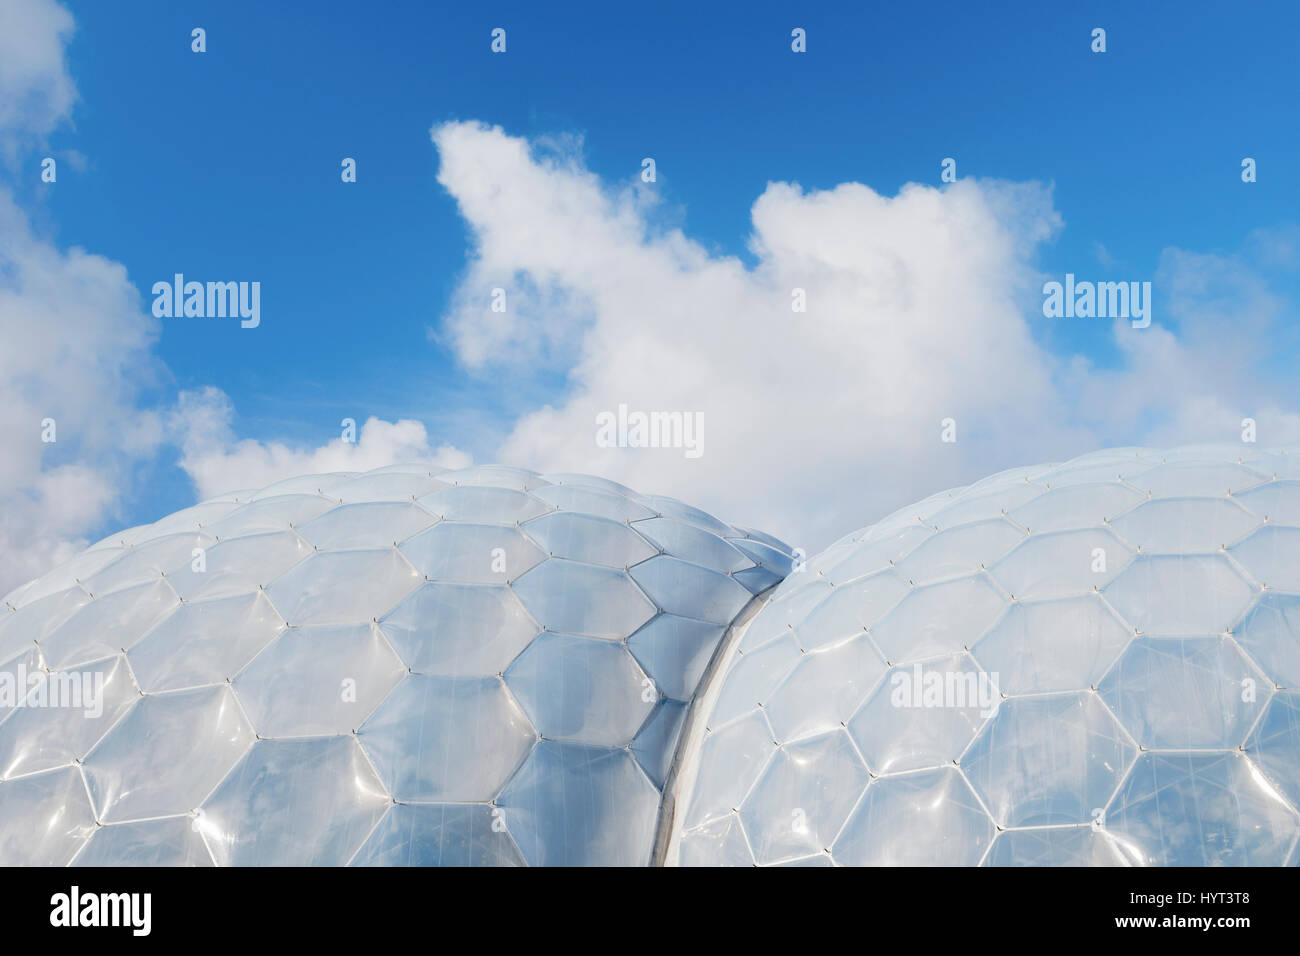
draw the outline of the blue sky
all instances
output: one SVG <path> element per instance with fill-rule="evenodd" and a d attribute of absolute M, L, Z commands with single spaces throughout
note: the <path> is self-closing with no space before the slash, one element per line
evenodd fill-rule
<path fill-rule="evenodd" d="M 612 191 L 635 181 L 644 155 L 657 162 L 658 225 L 677 228 L 716 257 L 737 256 L 753 269 L 751 208 L 772 180 L 819 191 L 856 181 L 889 198 L 910 181 L 939 187 L 940 159 L 956 157 L 959 177 L 1045 183 L 1064 226 L 1030 253 L 1027 264 L 1047 275 L 1150 280 L 1169 248 L 1231 258 L 1254 255 L 1256 231 L 1293 229 L 1300 210 L 1300 127 L 1295 122 L 1297 9 L 1294 4 L 1070 4 L 815 5 L 767 3 L 616 5 L 361 3 L 67 3 L 76 23 L 65 56 L 79 99 L 44 142 L 27 141 L 3 176 L 40 236 L 64 250 L 77 245 L 123 265 L 147 312 L 152 283 L 180 271 L 195 279 L 261 281 L 263 325 L 247 332 L 230 323 L 165 318 L 153 349 L 155 383 L 141 376 L 140 407 L 165 410 L 182 391 L 214 386 L 230 397 L 238 437 L 316 447 L 337 436 L 342 417 L 421 420 L 434 444 L 449 443 L 481 459 L 494 457 L 522 414 L 564 400 L 573 383 L 564 368 L 537 375 L 468 369 L 440 329 L 465 275 L 474 237 L 439 175 L 430 127 L 449 121 L 481 121 L 528 140 L 580 135 L 579 160 Z M 134 479 L 88 534 L 148 520 L 195 500 L 176 447 L 163 442 L 133 465 Z M 1124 356 L 1103 324 L 1029 321 L 1033 340 L 1053 357 L 1084 356 L 1097 369 L 1119 368 Z M 1249 263 L 1288 316 L 1299 288 L 1296 269 Z M 1289 379 L 1292 322 L 1269 333 L 1284 346 L 1260 357 L 1261 375 Z M 41 155 L 68 156 L 55 185 L 31 174 Z M 358 160 L 358 183 L 341 184 L 338 163 L 347 155 Z M 1042 295 L 1020 287 L 1017 303 L 1032 320 Z M 508 53 L 489 53 L 489 30 L 507 28 Z M 1089 33 L 1097 25 L 1107 29 L 1107 53 L 1091 53 Z M 808 53 L 790 53 L 790 29 L 807 29 Z M 1258 160 L 1259 182 L 1240 182 L 1243 156 Z M 206 28 L 208 52 L 191 53 L 188 32 Z M 1177 331 L 1180 317 L 1166 311 L 1161 324 Z"/>

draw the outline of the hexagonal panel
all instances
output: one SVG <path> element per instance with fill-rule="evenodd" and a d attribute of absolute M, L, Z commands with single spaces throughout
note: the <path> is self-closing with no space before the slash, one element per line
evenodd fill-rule
<path fill-rule="evenodd" d="M 1105 814 L 1106 827 L 1145 865 L 1182 866 L 1210 866 L 1231 865 L 1274 866 L 1282 864 L 1300 832 L 1300 817 L 1253 767 L 1245 756 L 1232 752 L 1215 754 L 1142 754 Z"/>
<path fill-rule="evenodd" d="M 1079 530 L 1101 527 L 1107 519 L 1112 521 L 1146 499 L 1145 495 L 1136 489 L 1117 480 L 1099 482 L 1087 482 L 1056 487 L 1010 512 L 1008 518 L 1033 533 Z"/>
<path fill-rule="evenodd" d="M 284 628 L 284 622 L 263 593 L 257 592 L 213 600 L 182 604 L 153 628 L 126 653 L 141 690 L 151 693 L 225 681 L 233 676 Z"/>
<path fill-rule="evenodd" d="M 901 772 L 952 763 L 964 752 L 977 732 L 999 704 L 995 686 L 978 668 L 968 654 L 962 654 L 891 668 L 847 726 L 873 773 L 880 774 Z"/>
<path fill-rule="evenodd" d="M 507 691 L 501 678 L 442 677 L 426 675 L 408 675 L 364 724 L 357 735 L 389 791 L 400 801 L 433 802 L 462 802 L 487 801 L 496 796 L 536 741 L 534 729 Z"/>
<path fill-rule="evenodd" d="M 1251 734 L 1245 746 L 1245 751 L 1290 803 L 1293 808 L 1300 808 L 1300 693 L 1279 693 L 1272 697 L 1262 718 Z"/>
<path fill-rule="evenodd" d="M 994 826 L 959 773 L 952 767 L 874 779 L 853 811 L 831 849 L 837 864 L 859 866 L 976 865 L 994 834 Z"/>
<path fill-rule="evenodd" d="M 0 866 L 62 866 L 68 863 L 92 834 L 96 826 L 81 774 L 76 767 L 65 767 L 0 783 Z M 34 829 L 30 823 L 39 819 L 43 825 Z"/>
<path fill-rule="evenodd" d="M 655 615 L 656 609 L 625 572 L 561 559 L 549 559 L 513 583 L 512 588 L 533 616 L 548 629 L 587 636 L 623 639 Z"/>
<path fill-rule="evenodd" d="M 504 678 L 540 735 L 547 738 L 601 746 L 621 746 L 630 742 L 659 699 L 656 690 L 621 643 L 548 632 L 539 636 L 514 660 Z"/>
<path fill-rule="evenodd" d="M 736 809 L 776 749 L 772 733 L 761 711 L 755 710 L 744 717 L 708 734 L 703 741 L 699 758 L 692 770 L 697 774 L 683 823 L 688 828 L 696 827 Z"/>
<path fill-rule="evenodd" d="M 563 512 L 554 512 L 529 521 L 522 526 L 525 533 L 534 540 L 551 556 L 617 568 L 627 568 L 658 553 L 658 549 L 626 524 L 595 516 Z"/>
<path fill-rule="evenodd" d="M 72 865 L 82 867 L 170 867 L 187 866 L 210 867 L 214 865 L 213 860 L 189 815 L 160 819 L 107 825 L 96 828 L 91 839 L 77 855 Z"/>
<path fill-rule="evenodd" d="M 287 572 L 266 589 L 266 594 L 286 622 L 293 626 L 358 623 L 378 618 L 392 609 L 420 583 L 420 576 L 394 549 L 314 554 Z"/>
<path fill-rule="evenodd" d="M 1300 528 L 1296 528 L 1274 525 L 1266 525 L 1229 549 L 1229 554 L 1243 566 L 1256 581 L 1271 589 L 1296 592 L 1300 590 L 1300 562 L 1296 558 L 1300 551 Z"/>
<path fill-rule="evenodd" d="M 1235 638 L 1242 647 L 1277 685 L 1293 689 L 1300 688 L 1300 596 L 1265 592 L 1234 630 Z"/>
<path fill-rule="evenodd" d="M 373 623 L 360 625 L 289 628 L 260 653 L 233 679 L 233 686 L 256 731 L 263 737 L 328 735 L 348 733 L 358 728 L 408 670 Z"/>
<path fill-rule="evenodd" d="M 628 638 L 626 646 L 654 682 L 660 693 L 680 701 L 689 701 L 693 696 L 701 678 L 726 629 L 720 625 L 662 613 L 657 615 Z"/>
<path fill-rule="evenodd" d="M 632 753 L 643 770 L 657 788 L 663 788 L 676 752 L 676 746 L 687 712 L 687 704 L 666 699 L 659 702 L 652 714 L 638 731 L 630 747 Z"/>
<path fill-rule="evenodd" d="M 393 546 L 436 523 L 435 516 L 414 504 L 387 501 L 340 505 L 294 528 L 306 542 L 320 550 L 359 549 L 377 549 Z"/>
<path fill-rule="evenodd" d="M 1102 593 L 1128 624 L 1147 634 L 1214 633 L 1228 628 L 1250 604 L 1257 591 L 1235 571 L 1226 559 L 1218 555 L 1139 555 Z"/>
<path fill-rule="evenodd" d="M 416 672 L 449 676 L 487 676 L 500 674 L 540 630 L 510 588 L 476 585 L 461 585 L 433 582 L 421 586 L 378 623 L 407 666 Z"/>
<path fill-rule="evenodd" d="M 546 513 L 552 507 L 528 493 L 518 489 L 487 486 L 460 485 L 447 488 L 417 499 L 421 506 L 444 520 L 505 525 L 514 525 Z"/>
<path fill-rule="evenodd" d="M 350 862 L 352 866 L 410 866 L 429 867 L 521 866 L 525 863 L 505 828 L 494 827 L 494 808 L 486 805 L 412 805 L 399 803 L 393 806 Z"/>
<path fill-rule="evenodd" d="M 255 735 L 227 686 L 220 686 L 141 697 L 127 715 L 89 753 L 83 763 L 87 784 L 100 820 L 116 822 L 185 813 L 194 810 L 244 754 L 252 743 Z"/>
<path fill-rule="evenodd" d="M 1296 526 L 1300 526 L 1300 480 L 1275 480 L 1233 496 L 1236 500 L 1258 516 L 1266 519 L 1271 523 Z"/>
<path fill-rule="evenodd" d="M 194 559 L 169 575 L 168 581 L 184 601 L 208 600 L 248 594 L 270 584 L 313 552 L 312 548 L 293 531 L 287 530 L 220 541 L 207 549 L 201 560 Z"/>
<path fill-rule="evenodd" d="M 1005 700 L 994 717 L 985 726 L 961 761 L 968 779 L 1000 826 L 1009 827 L 1084 823 L 1092 821 L 1094 809 L 1104 808 L 1137 751 L 1095 694 L 1081 693 Z"/>
<path fill-rule="evenodd" d="M 998 834 L 982 864 L 989 867 L 1034 866 L 1062 867 L 1069 866 L 1116 866 L 1135 865 L 1138 861 L 1127 860 L 1118 844 L 1097 826 L 1085 825 L 1068 827 L 1054 827 L 1004 831 Z"/>
<path fill-rule="evenodd" d="M 737 813 L 731 814 L 684 833 L 681 839 L 678 863 L 682 866 L 754 866 L 755 864 Z"/>
<path fill-rule="evenodd" d="M 161 578 L 155 582 L 132 587 L 98 598 L 75 611 L 64 623 L 41 641 L 39 646 L 48 666 L 54 669 L 66 669 L 114 655 L 133 646 L 154 625 L 179 606 L 179 598 L 166 581 Z"/>
<path fill-rule="evenodd" d="M 401 543 L 400 550 L 421 574 L 430 580 L 458 583 L 501 584 L 510 583 L 546 559 L 546 555 L 514 527 L 442 522 Z"/>
<path fill-rule="evenodd" d="M 351 735 L 338 737 L 258 741 L 205 802 L 195 822 L 218 865 L 253 866 L 270 864 L 340 866 L 351 858 L 389 806 L 390 799 Z"/>
<path fill-rule="evenodd" d="M 608 750 L 542 740 L 497 801 L 512 836 L 529 865 L 592 866 L 643 866 L 649 861 L 660 795 L 626 749 Z"/>
<path fill-rule="evenodd" d="M 766 699 L 765 708 L 771 726 L 778 740 L 785 741 L 838 728 L 847 722 L 888 669 L 865 633 L 842 643 L 806 654 L 794 669 Z"/>
<path fill-rule="evenodd" d="M 1093 528 L 1087 530 L 1033 534 L 990 569 L 993 576 L 1011 595 L 1022 600 L 1037 600 L 1080 595 L 1105 586 L 1122 570 L 1132 555 L 1131 550 L 1106 529 Z"/>
<path fill-rule="evenodd" d="M 1111 523 L 1111 529 L 1129 543 L 1145 552 L 1161 552 L 1180 553 L 1217 550 L 1231 544 L 1260 524 L 1260 519 L 1227 497 L 1217 498 L 1157 498 L 1140 505 Z"/>
<path fill-rule="evenodd" d="M 665 517 L 655 517 L 637 521 L 632 526 L 638 533 L 643 535 L 659 549 L 697 565 L 724 572 L 739 571 L 755 563 L 725 539 L 688 523 Z"/>
<path fill-rule="evenodd" d="M 734 661 L 709 718 L 709 728 L 716 728 L 766 702 L 771 694 L 802 659 L 803 654 L 791 634 L 749 653 L 741 655 Z"/>
<path fill-rule="evenodd" d="M 1004 518 L 1000 518 L 959 526 L 925 540 L 895 565 L 898 573 L 912 584 L 919 585 L 954 577 L 974 574 L 993 563 L 1026 537 L 1025 532 Z"/>
<path fill-rule="evenodd" d="M 1179 638 L 1163 637 L 1135 638 L 1097 690 L 1131 736 L 1145 749 L 1229 749 L 1239 747 L 1269 699 L 1271 689 L 1230 638 L 1219 636 Z"/>
<path fill-rule="evenodd" d="M 1095 685 L 1113 664 L 1132 636 L 1131 631 L 1096 594 L 1036 602 L 1015 602 L 1006 613 L 974 646 L 973 655 L 990 675 L 1004 694 L 1015 695 L 1086 689 Z"/>
<path fill-rule="evenodd" d="M 845 732 L 838 729 L 830 733 L 787 744 L 779 748 L 745 799 L 740 809 L 740 817 L 757 862 L 763 864 L 819 852 L 830 845 L 868 779 L 868 774 Z"/>
<path fill-rule="evenodd" d="M 983 574 L 915 588 L 869 630 L 873 641 L 891 664 L 905 663 L 958 652 L 968 647 L 1000 616 L 1008 601 Z M 962 608 L 961 615 L 954 615 L 952 608 Z"/>
<path fill-rule="evenodd" d="M 28 692 L 0 725 L 0 777 L 7 778 L 66 765 L 85 756 L 90 749 L 116 722 L 139 695 L 123 657 L 117 656 L 65 671 L 0 674 L 0 681 L 24 677 L 22 690 Z M 38 683 L 33 687 L 31 681 L 39 677 Z"/>
<path fill-rule="evenodd" d="M 1225 462 L 1190 461 L 1158 465 L 1132 477 L 1126 476 L 1131 484 L 1158 497 L 1180 497 L 1192 495 L 1210 495 L 1239 493 L 1263 483 L 1268 477 L 1242 465 Z"/>
<path fill-rule="evenodd" d="M 729 576 L 665 555 L 660 555 L 632 567 L 628 573 L 660 608 L 670 613 L 723 625 L 729 624 L 752 597 L 749 591 Z"/>

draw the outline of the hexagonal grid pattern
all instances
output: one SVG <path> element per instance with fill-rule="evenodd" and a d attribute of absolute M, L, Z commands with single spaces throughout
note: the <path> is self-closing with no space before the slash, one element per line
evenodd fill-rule
<path fill-rule="evenodd" d="M 649 862 L 661 796 L 686 709 L 727 626 L 739 610 L 789 573 L 791 550 L 770 537 L 732 527 L 673 499 L 641 495 L 607 480 L 485 465 L 451 472 L 403 464 L 366 473 L 303 476 L 254 492 L 236 492 L 114 536 L 7 596 L 0 606 L 0 675 L 45 674 L 43 686 L 100 676 L 97 709 L 39 706 L 26 685 L 0 694 L 0 864 L 411 865 L 642 864 Z"/>
<path fill-rule="evenodd" d="M 814 863 L 848 865 L 1207 865 L 1300 863 L 1300 451 L 1238 447 L 1103 451 L 1060 464 L 1016 469 L 925 500 L 837 542 L 784 581 L 738 639 L 720 652 L 718 670 L 691 715 L 680 749 L 698 754 L 677 781 L 666 862 L 692 865 Z"/>

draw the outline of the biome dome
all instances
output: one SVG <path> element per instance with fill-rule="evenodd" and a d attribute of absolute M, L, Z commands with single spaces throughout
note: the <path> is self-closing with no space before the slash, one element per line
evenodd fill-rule
<path fill-rule="evenodd" d="M 665 807 L 668 822 L 665 861 L 689 865 L 1087 864 L 1272 865 L 1297 862 L 1300 796 L 1300 451 L 1244 452 L 1230 449 L 1120 450 L 1091 454 L 1061 465 L 1021 468 L 927 499 L 835 544 L 785 580 L 753 620 L 733 630 L 690 714 Z"/>
<path fill-rule="evenodd" d="M 422 466 L 396 466 L 361 474 L 313 475 L 224 496 L 103 540 L 68 563 L 7 596 L 0 608 L 0 673 L 37 675 L 29 697 L 12 693 L 0 710 L 0 864 L 223 864 L 646 864 L 650 859 L 662 790 L 686 708 L 720 638 L 738 612 L 789 572 L 789 548 L 771 537 L 734 528 L 674 499 L 639 494 L 608 480 L 489 466 L 442 472 Z"/>

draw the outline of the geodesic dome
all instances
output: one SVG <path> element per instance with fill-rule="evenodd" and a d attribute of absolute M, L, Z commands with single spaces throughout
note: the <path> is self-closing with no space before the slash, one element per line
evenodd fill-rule
<path fill-rule="evenodd" d="M 667 862 L 692 864 L 1052 864 L 1273 865 L 1297 861 L 1300 798 L 1300 453 L 1236 448 L 1123 449 L 1088 455 L 1063 464 L 1018 469 L 927 499 L 838 542 L 785 580 L 751 622 L 734 628 L 692 710 L 665 806 L 670 819 Z"/>
<path fill-rule="evenodd" d="M 488 466 L 441 472 L 422 466 L 396 466 L 365 473 L 308 476 L 212 500 L 102 541 L 63 566 L 8 595 L 0 608 L 0 674 L 36 675 L 7 702 L 0 693 L 0 864 L 643 864 L 649 862 L 663 786 L 688 701 L 729 623 L 753 597 L 785 577 L 790 550 L 773 538 L 729 526 L 674 499 L 644 495 L 603 479 Z M 77 706 L 49 705 L 60 691 L 86 690 Z"/>

